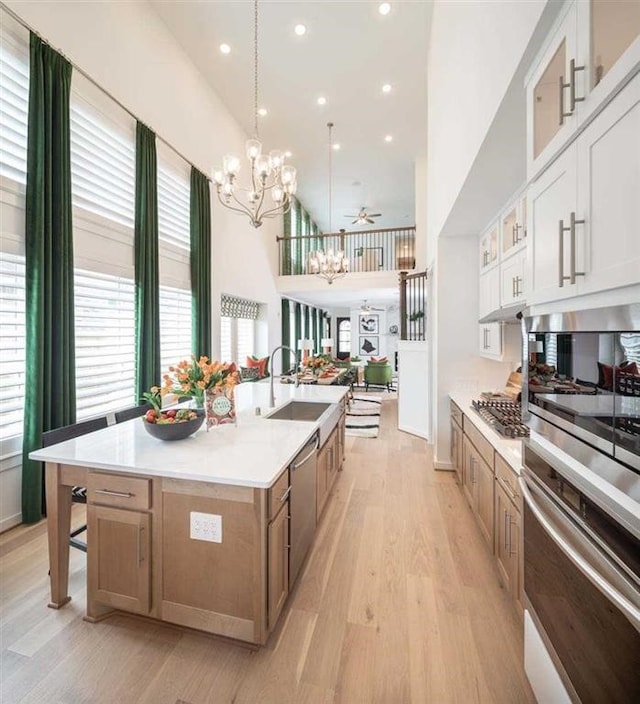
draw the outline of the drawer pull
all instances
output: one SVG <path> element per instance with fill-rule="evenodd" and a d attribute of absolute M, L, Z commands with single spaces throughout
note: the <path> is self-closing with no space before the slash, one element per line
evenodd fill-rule
<path fill-rule="evenodd" d="M 291 490 L 291 486 L 289 486 L 282 494 L 278 499 L 278 503 L 283 503 L 287 499 L 289 495 Z"/>
<path fill-rule="evenodd" d="M 515 501 L 519 496 L 517 492 L 515 492 L 509 483 L 501 477 L 497 477 L 498 480 L 501 486 L 509 495 Z"/>
<path fill-rule="evenodd" d="M 120 492 L 104 489 L 96 489 L 94 493 L 123 498 L 131 498 L 135 497 L 135 494 L 128 492 Z"/>

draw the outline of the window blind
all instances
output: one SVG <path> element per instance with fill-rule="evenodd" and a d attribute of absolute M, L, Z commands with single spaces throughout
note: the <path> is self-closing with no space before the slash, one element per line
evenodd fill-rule
<path fill-rule="evenodd" d="M 190 180 L 188 166 L 185 161 L 183 169 L 175 168 L 164 155 L 164 151 L 159 147 L 158 162 L 158 228 L 160 240 L 189 251 L 190 247 Z"/>
<path fill-rule="evenodd" d="M 79 92 L 75 89 L 72 93 L 70 111 L 71 139 L 72 200 L 74 206 L 133 229 L 135 214 L 134 206 L 135 188 L 135 145 L 132 119 L 123 115 L 122 122 L 116 121 L 90 104 Z"/>
<path fill-rule="evenodd" d="M 234 360 L 232 346 L 232 318 L 227 316 L 222 316 L 220 320 L 220 361 L 227 362 Z"/>
<path fill-rule="evenodd" d="M 77 416 L 79 420 L 134 404 L 135 337 L 134 316 L 134 280 L 121 277 L 76 269 L 74 280 L 75 292 L 75 315 L 77 398 Z"/>
<path fill-rule="evenodd" d="M 191 341 L 191 292 L 186 290 L 167 286 L 160 286 L 160 318 L 161 340 L 161 367 L 163 375 L 168 371 L 168 367 L 176 364 L 182 360 L 188 360 L 192 354 Z"/>
<path fill-rule="evenodd" d="M 221 297 L 221 311 L 222 315 L 234 318 L 246 318 L 255 320 L 259 317 L 260 311 L 260 303 L 246 299 L 223 294 Z"/>
<path fill-rule="evenodd" d="M 3 450 L 0 455 L 5 455 L 5 439 L 22 435 L 24 398 L 25 334 L 25 264 L 23 256 L 0 252 L 0 359 L 2 363 L 0 367 L 0 440 L 3 444 Z"/>
<path fill-rule="evenodd" d="M 0 30 L 0 175 L 18 183 L 26 184 L 27 123 L 28 117 L 29 71 L 29 39 L 28 32 L 2 11 Z"/>
<path fill-rule="evenodd" d="M 242 318 L 236 319 L 237 331 L 237 354 L 236 359 L 240 365 L 245 366 L 247 357 L 256 354 L 255 343 L 255 324 L 252 319 Z"/>

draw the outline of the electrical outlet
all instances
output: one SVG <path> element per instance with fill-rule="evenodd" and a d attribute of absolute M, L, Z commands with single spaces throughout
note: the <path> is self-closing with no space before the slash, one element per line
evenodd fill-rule
<path fill-rule="evenodd" d="M 220 515 L 197 512 L 190 512 L 190 539 L 221 543 L 222 541 L 222 516 Z"/>

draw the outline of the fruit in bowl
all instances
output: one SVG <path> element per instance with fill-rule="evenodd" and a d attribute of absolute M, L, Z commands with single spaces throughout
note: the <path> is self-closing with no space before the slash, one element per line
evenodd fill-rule
<path fill-rule="evenodd" d="M 175 440 L 184 439 L 198 430 L 204 421 L 204 410 L 182 409 L 169 409 L 160 411 L 152 408 L 143 417 L 143 423 L 146 430 L 154 437 L 164 440 Z"/>

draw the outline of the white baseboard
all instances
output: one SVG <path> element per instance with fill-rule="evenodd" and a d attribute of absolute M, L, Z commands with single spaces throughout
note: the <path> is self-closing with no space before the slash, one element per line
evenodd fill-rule
<path fill-rule="evenodd" d="M 455 467 L 451 461 L 444 462 L 438 461 L 434 461 L 434 469 L 441 471 L 455 471 Z"/>
<path fill-rule="evenodd" d="M 429 440 L 428 436 L 424 431 L 416 429 L 411 427 L 398 425 L 398 430 L 411 434 L 424 439 L 428 441 Z"/>
<path fill-rule="evenodd" d="M 17 513 L 4 519 L 0 521 L 0 533 L 4 532 L 22 523 L 22 517 L 21 513 Z"/>

